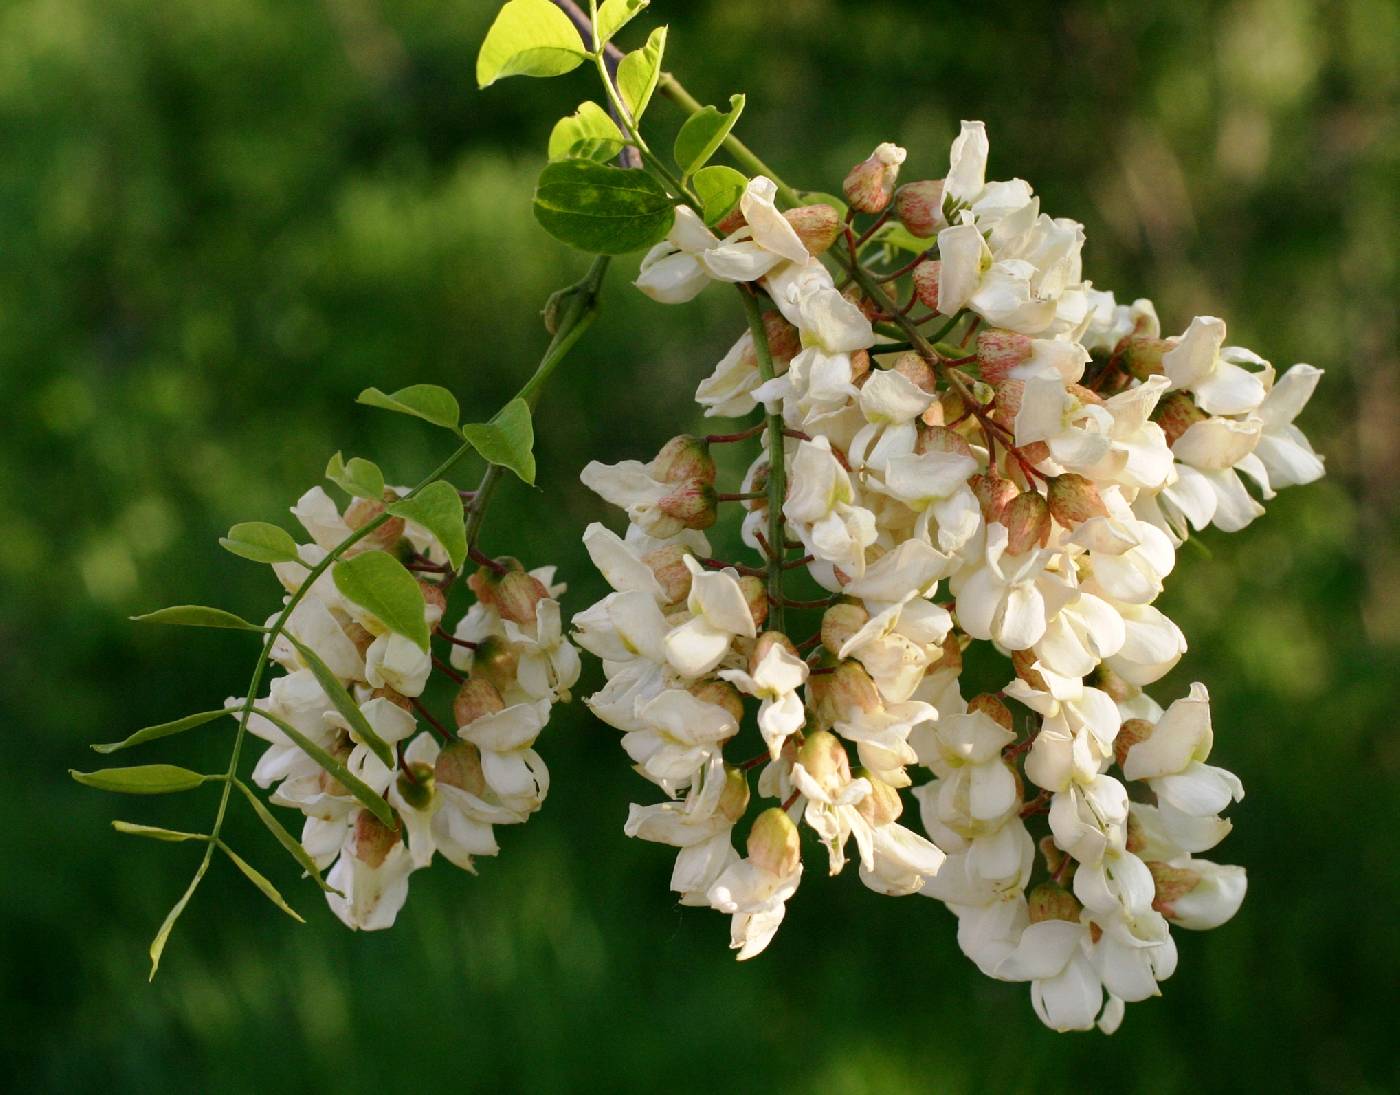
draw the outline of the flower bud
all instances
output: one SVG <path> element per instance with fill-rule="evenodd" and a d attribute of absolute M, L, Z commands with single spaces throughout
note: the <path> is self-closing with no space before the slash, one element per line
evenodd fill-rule
<path fill-rule="evenodd" d="M 899 167 L 907 156 L 904 149 L 890 143 L 881 143 L 869 158 L 853 167 L 844 180 L 843 191 L 850 205 L 860 212 L 875 214 L 883 211 L 889 204 L 892 198 Z"/>
<path fill-rule="evenodd" d="M 920 455 L 932 452 L 952 454 L 972 458 L 973 454 L 970 444 L 961 434 L 944 426 L 935 426 L 920 428 L 915 445 L 915 452 Z"/>
<path fill-rule="evenodd" d="M 436 583 L 418 579 L 418 584 L 430 617 L 435 613 L 437 620 L 441 620 L 446 610 L 446 597 L 440 586 Z"/>
<path fill-rule="evenodd" d="M 1151 907 L 1164 915 L 1170 916 L 1172 903 L 1195 890 L 1203 878 L 1199 872 L 1186 867 L 1174 867 L 1159 861 L 1148 861 L 1146 865 L 1151 873 L 1155 886 L 1155 896 Z"/>
<path fill-rule="evenodd" d="M 468 726 L 480 718 L 500 712 L 506 707 L 499 691 L 490 681 L 474 674 L 462 683 L 453 701 L 453 713 L 456 724 L 459 728 Z"/>
<path fill-rule="evenodd" d="M 892 367 L 893 371 L 905 377 L 926 393 L 933 394 L 936 389 L 936 378 L 933 370 L 918 352 L 907 351 L 899 355 Z"/>
<path fill-rule="evenodd" d="M 493 591 L 491 602 L 502 618 L 520 625 L 534 624 L 536 618 L 536 607 L 540 601 L 548 598 L 548 590 L 537 578 L 522 570 L 511 570 L 501 576 Z"/>
<path fill-rule="evenodd" d="M 1120 768 L 1124 766 L 1129 750 L 1135 745 L 1148 739 L 1156 729 L 1155 724 L 1143 719 L 1134 718 L 1122 723 L 1113 744 L 1115 759 Z"/>
<path fill-rule="evenodd" d="M 1021 493 L 1006 506 L 1001 519 L 1008 529 L 1007 554 L 1014 556 L 1020 555 L 1037 547 L 1044 547 L 1048 542 L 1052 529 L 1051 512 L 1045 497 L 1035 491 L 1026 491 Z"/>
<path fill-rule="evenodd" d="M 357 815 L 354 827 L 351 849 L 352 855 L 371 868 L 379 868 L 400 840 L 398 831 L 385 825 L 369 810 L 361 809 Z"/>
<path fill-rule="evenodd" d="M 899 186 L 894 197 L 896 213 L 901 223 L 913 236 L 923 239 L 933 237 L 946 223 L 943 213 L 944 179 L 918 181 Z"/>
<path fill-rule="evenodd" d="M 957 675 L 961 674 L 963 666 L 963 654 L 962 647 L 955 632 L 950 631 L 943 641 L 939 658 L 928 665 L 926 672 L 931 673 L 938 671 L 950 671 Z"/>
<path fill-rule="evenodd" d="M 784 633 L 776 631 L 767 631 L 758 635 L 748 660 L 748 670 L 751 675 L 755 673 L 765 658 L 776 645 L 794 657 L 799 656 L 796 647 Z"/>
<path fill-rule="evenodd" d="M 726 765 L 724 787 L 716 806 L 717 813 L 732 822 L 737 822 L 746 812 L 750 797 L 750 793 L 746 774 L 741 768 Z"/>
<path fill-rule="evenodd" d="M 727 236 L 746 226 L 747 222 L 740 206 L 737 204 L 714 225 L 715 231 L 722 237 Z"/>
<path fill-rule="evenodd" d="M 1137 814 L 1130 810 L 1125 823 L 1125 850 L 1138 855 L 1147 847 L 1148 837 Z"/>
<path fill-rule="evenodd" d="M 896 821 L 902 814 L 903 804 L 898 791 L 892 786 L 864 769 L 860 769 L 856 774 L 869 780 L 873 792 L 856 804 L 857 812 L 871 825 L 878 828 Z"/>
<path fill-rule="evenodd" d="M 1170 339 L 1135 337 L 1130 339 L 1122 359 L 1127 371 L 1137 379 L 1144 380 L 1153 375 L 1163 373 L 1162 361 L 1163 355 L 1175 345 L 1175 340 Z"/>
<path fill-rule="evenodd" d="M 821 642 L 824 647 L 833 654 L 837 654 L 848 639 L 870 620 L 869 612 L 861 605 L 853 602 L 843 602 L 831 606 L 824 612 L 820 626 Z"/>
<path fill-rule="evenodd" d="M 386 687 L 381 687 L 373 690 L 370 699 L 385 699 L 402 709 L 406 711 L 413 711 L 412 701 L 392 688 Z"/>
<path fill-rule="evenodd" d="M 1091 518 L 1106 517 L 1108 512 L 1094 483 L 1086 477 L 1073 473 L 1065 473 L 1050 479 L 1047 490 L 1047 499 L 1051 515 L 1058 523 L 1066 528 L 1073 529 Z"/>
<path fill-rule="evenodd" d="M 400 773 L 396 784 L 399 793 L 407 804 L 413 809 L 421 811 L 427 810 L 432 804 L 435 796 L 435 767 L 419 762 L 408 765 L 408 771 Z"/>
<path fill-rule="evenodd" d="M 1033 651 L 1028 649 L 1012 651 L 1011 658 L 1016 676 L 1032 688 L 1042 692 L 1049 692 L 1048 686 L 1043 676 L 1036 667 L 1038 658 Z"/>
<path fill-rule="evenodd" d="M 935 313 L 939 312 L 939 283 L 941 275 L 941 262 L 937 260 L 926 260 L 917 264 L 912 272 L 912 277 L 915 294 L 921 303 Z"/>
<path fill-rule="evenodd" d="M 799 330 L 779 312 L 774 310 L 766 312 L 762 316 L 766 339 L 770 354 L 775 363 L 788 361 L 802 350 Z"/>
<path fill-rule="evenodd" d="M 1063 865 L 1067 854 L 1055 844 L 1053 836 L 1047 834 L 1040 838 L 1037 845 L 1048 872 L 1053 875 L 1057 874 Z"/>
<path fill-rule="evenodd" d="M 1015 484 L 989 468 L 987 473 L 974 475 L 969 479 L 969 483 L 979 503 L 985 521 L 989 523 L 1001 521 L 1006 507 L 1020 493 Z"/>
<path fill-rule="evenodd" d="M 744 712 L 741 695 L 735 686 L 724 680 L 714 678 L 693 683 L 688 689 L 691 694 L 703 702 L 720 707 L 733 717 L 736 725 L 742 721 Z"/>
<path fill-rule="evenodd" d="M 1023 380 L 1009 379 L 997 383 L 994 387 L 994 398 L 990 411 L 991 418 L 1003 426 L 1014 431 L 1016 419 L 1023 401 L 1025 385 Z"/>
<path fill-rule="evenodd" d="M 784 811 L 777 807 L 771 807 L 759 815 L 750 830 L 747 842 L 748 858 L 757 866 L 775 875 L 782 877 L 792 874 L 800 865 L 800 838 L 796 826 Z"/>
<path fill-rule="evenodd" d="M 1161 398 L 1152 417 L 1162 429 L 1169 445 L 1174 444 L 1190 427 L 1198 422 L 1205 421 L 1209 416 L 1198 407 L 1190 395 L 1184 391 L 1171 391 Z"/>
<path fill-rule="evenodd" d="M 1100 664 L 1091 675 L 1090 683 L 1106 693 L 1117 703 L 1125 703 L 1135 695 L 1135 689 L 1125 681 L 1114 671 L 1104 664 Z"/>
<path fill-rule="evenodd" d="M 811 677 L 808 684 L 817 717 L 821 724 L 827 726 L 848 720 L 853 712 L 869 714 L 881 709 L 879 693 L 870 675 L 858 661 L 847 659 L 835 666 L 832 672 Z"/>
<path fill-rule="evenodd" d="M 859 386 L 870 372 L 871 366 L 871 359 L 868 350 L 860 349 L 850 353 L 852 383 Z"/>
<path fill-rule="evenodd" d="M 871 297 L 867 296 L 862 288 L 856 283 L 852 283 L 842 290 L 842 296 L 859 309 L 864 316 L 873 322 L 883 317 L 883 309 Z"/>
<path fill-rule="evenodd" d="M 752 575 L 743 575 L 737 582 L 746 602 L 756 630 L 762 628 L 767 619 L 769 604 L 766 586 L 762 578 Z"/>
<path fill-rule="evenodd" d="M 393 491 L 386 488 L 381 501 L 356 497 L 345 510 L 343 519 L 351 530 L 357 531 L 384 513 L 386 503 L 399 502 L 399 496 Z M 362 539 L 356 547 L 361 550 L 391 550 L 404 535 L 405 519 L 391 515 L 386 521 Z"/>
<path fill-rule="evenodd" d="M 677 483 L 689 480 L 697 480 L 712 485 L 716 477 L 716 464 L 709 451 L 709 445 L 704 439 L 681 434 L 667 442 L 650 463 L 650 471 L 654 478 L 663 483 Z"/>
<path fill-rule="evenodd" d="M 699 478 L 692 478 L 679 483 L 672 491 L 657 503 L 657 510 L 676 520 L 685 528 L 702 530 L 712 527 L 717 519 L 717 505 L 716 492 L 711 484 Z"/>
<path fill-rule="evenodd" d="M 485 793 L 486 785 L 479 750 L 475 744 L 464 740 L 456 740 L 446 745 L 440 752 L 434 767 L 435 781 L 480 796 Z"/>
<path fill-rule="evenodd" d="M 351 621 L 342 626 L 343 631 L 361 656 L 364 657 L 369 647 L 374 642 L 375 636 L 357 622 Z"/>
<path fill-rule="evenodd" d="M 982 378 L 988 382 L 995 384 L 1006 380 L 1013 369 L 1031 358 L 1033 351 L 1031 338 L 1024 334 L 998 329 L 979 331 L 976 342 L 976 353 Z"/>
<path fill-rule="evenodd" d="M 840 231 L 841 217 L 837 210 L 829 204 L 819 203 L 789 210 L 783 214 L 809 253 L 815 256 L 824 253 L 835 240 Z"/>
<path fill-rule="evenodd" d="M 518 655 L 502 637 L 492 635 L 480 641 L 471 658 L 472 676 L 481 678 L 493 685 L 497 691 L 503 693 L 515 683 L 518 670 Z"/>
<path fill-rule="evenodd" d="M 661 588 L 667 604 L 672 604 L 685 600 L 689 596 L 693 575 L 683 560 L 692 553 L 681 544 L 673 543 L 651 551 L 642 557 L 642 561 L 651 571 Z"/>
<path fill-rule="evenodd" d="M 1051 920 L 1060 920 L 1077 923 L 1080 919 L 1081 905 L 1071 893 L 1063 887 L 1053 882 L 1046 882 L 1036 887 L 1028 896 L 1027 901 L 1029 920 L 1033 924 Z"/>
<path fill-rule="evenodd" d="M 976 696 L 968 702 L 967 708 L 969 714 L 979 713 L 985 715 L 1008 731 L 1014 731 L 1013 717 L 1009 709 L 999 697 L 991 693 L 984 693 Z"/>
<path fill-rule="evenodd" d="M 798 751 L 796 759 L 818 785 L 834 796 L 851 781 L 851 773 L 849 760 L 843 744 L 833 733 L 822 730 L 808 736 Z"/>

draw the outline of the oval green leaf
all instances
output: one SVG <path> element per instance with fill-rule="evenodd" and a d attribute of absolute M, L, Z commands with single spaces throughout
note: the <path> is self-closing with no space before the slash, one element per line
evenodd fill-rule
<path fill-rule="evenodd" d="M 223 777 L 206 775 L 178 766 L 166 764 L 151 764 L 138 766 L 103 769 L 92 772 L 69 771 L 72 778 L 83 785 L 110 792 L 133 794 L 163 794 L 180 792 L 193 789 L 208 781 Z"/>
<path fill-rule="evenodd" d="M 233 526 L 225 537 L 220 538 L 219 543 L 228 551 L 243 558 L 262 563 L 300 562 L 295 541 L 285 529 L 267 522 L 243 522 Z"/>
<path fill-rule="evenodd" d="M 415 384 L 387 394 L 374 387 L 363 390 L 357 398 L 358 403 L 417 417 L 436 425 L 455 431 L 460 420 L 460 410 L 456 398 L 446 388 L 429 384 Z"/>
<path fill-rule="evenodd" d="M 661 26 L 653 30 L 642 48 L 626 54 L 618 64 L 616 83 L 619 93 L 634 122 L 638 122 L 650 101 L 658 82 L 667 36 L 667 26 Z"/>
<path fill-rule="evenodd" d="M 477 59 L 476 76 L 479 88 L 485 88 L 500 79 L 514 75 L 545 77 L 563 74 L 578 66 L 586 57 L 584 45 L 577 29 L 567 16 L 549 0 L 508 0 L 487 32 Z"/>
<path fill-rule="evenodd" d="M 707 226 L 713 226 L 735 208 L 747 185 L 748 181 L 743 174 L 731 167 L 720 165 L 711 165 L 699 169 L 693 176 L 692 185 L 701 203 L 703 219 Z"/>
<path fill-rule="evenodd" d="M 614 121 L 600 105 L 586 100 L 575 113 L 557 122 L 549 138 L 548 157 L 551 162 L 578 157 L 604 163 L 617 155 L 625 142 L 624 137 Z"/>
<path fill-rule="evenodd" d="M 617 255 L 649 247 L 666 237 L 675 218 L 671 199 L 661 184 L 643 171 L 625 169 L 581 159 L 570 159 L 548 164 L 540 175 L 534 199 L 535 218 L 552 236 L 573 247 L 595 254 Z"/>
<path fill-rule="evenodd" d="M 709 105 L 686 120 L 677 135 L 674 146 L 674 157 L 685 178 L 693 174 L 710 159 L 728 135 L 742 113 L 746 101 L 744 94 L 733 94 L 730 99 L 730 110 L 728 115 Z"/>
<path fill-rule="evenodd" d="M 370 612 L 392 631 L 410 638 L 424 651 L 429 647 L 429 630 L 424 616 L 425 604 L 422 591 L 416 579 L 397 559 L 385 552 L 376 550 L 338 560 L 331 573 L 336 587 L 345 597 Z"/>
<path fill-rule="evenodd" d="M 218 709 L 189 715 L 179 719 L 146 727 L 137 731 L 121 741 L 91 745 L 93 750 L 104 755 L 151 741 L 177 734 L 212 721 L 222 716 L 236 715 L 237 711 L 231 711 L 227 709 Z"/>
<path fill-rule="evenodd" d="M 345 461 L 341 453 L 337 452 L 330 460 L 325 472 L 325 477 L 353 496 L 382 502 L 385 487 L 383 474 L 373 462 L 357 457 Z"/>
<path fill-rule="evenodd" d="M 515 398 L 505 405 L 488 423 L 467 425 L 462 428 L 463 437 L 489 462 L 507 468 L 528 484 L 535 484 L 536 465 L 533 453 L 534 435 L 530 407 L 523 399 Z"/>
<path fill-rule="evenodd" d="M 263 632 L 266 628 L 253 624 L 230 612 L 212 607 L 193 605 L 178 605 L 130 617 L 132 621 L 170 625 Z"/>
<path fill-rule="evenodd" d="M 599 45 L 605 45 L 626 24 L 649 5 L 650 0 L 604 0 L 598 9 L 595 25 Z"/>
<path fill-rule="evenodd" d="M 460 569 L 466 560 L 467 550 L 464 509 L 461 495 L 453 485 L 442 479 L 429 484 L 416 494 L 386 506 L 389 512 L 421 526 L 439 540 L 447 551 L 454 569 Z"/>

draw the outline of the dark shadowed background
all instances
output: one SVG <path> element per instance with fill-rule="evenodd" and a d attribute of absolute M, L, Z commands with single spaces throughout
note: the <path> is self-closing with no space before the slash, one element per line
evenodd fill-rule
<path fill-rule="evenodd" d="M 994 176 L 1030 178 L 1050 212 L 1086 223 L 1088 276 L 1128 298 L 1150 294 L 1171 332 L 1200 312 L 1227 316 L 1232 339 L 1284 365 L 1307 359 L 1328 373 L 1302 423 L 1329 461 L 1326 481 L 1285 492 L 1245 534 L 1203 536 L 1212 557 L 1186 549 L 1161 605 L 1186 628 L 1192 651 L 1157 693 L 1169 697 L 1204 678 L 1216 700 L 1217 756 L 1249 789 L 1220 857 L 1250 868 L 1250 897 L 1234 922 L 1204 937 L 1180 932 L 1181 962 L 1162 999 L 1132 1006 L 1119 1034 L 1058 1036 L 1040 1028 L 1023 987 L 984 980 L 957 951 L 951 916 L 919 896 L 892 900 L 811 869 L 770 951 L 741 966 L 728 955 L 726 918 L 670 901 L 670 850 L 622 838 L 626 806 L 653 791 L 629 770 L 614 733 L 576 706 L 558 713 L 540 745 L 557 779 L 545 809 L 472 878 L 443 865 L 419 877 L 393 932 L 358 936 L 346 932 L 244 808 L 231 836 L 309 918 L 293 925 L 221 860 L 176 931 L 157 981 L 146 984 L 146 944 L 199 854 L 114 834 L 114 816 L 183 828 L 207 826 L 216 793 L 124 800 L 72 785 L 64 770 L 95 765 L 87 746 L 243 692 L 254 650 L 237 634 L 140 629 L 126 615 L 165 604 L 204 600 L 259 619 L 277 599 L 270 573 L 219 551 L 215 538 L 238 519 L 280 520 L 337 447 L 378 460 L 396 481 L 413 482 L 446 451 L 437 430 L 353 404 L 365 385 L 447 384 L 480 419 L 513 393 L 543 348 L 540 303 L 587 262 L 546 238 L 530 217 L 530 195 L 552 121 L 597 92 L 587 73 L 474 90 L 474 53 L 497 4 L 476 0 L 10 0 L 0 5 L 0 473 L 0 708 L 5 716 L 4 883 L 0 888 L 0 1060 L 12 1091 L 792 1090 L 797 1091 L 1394 1091 L 1400 876 L 1395 865 L 1400 559 L 1395 322 L 1400 14 L 1387 0 L 1157 0 L 1151 3 L 658 2 L 640 25 L 670 21 L 670 65 L 704 102 L 749 93 L 739 133 L 794 184 L 828 190 L 881 139 L 908 146 L 907 178 L 940 175 L 960 117 L 987 120 Z M 540 491 L 508 483 L 489 518 L 485 547 L 561 566 L 573 611 L 602 594 L 577 539 L 588 520 L 615 519 L 576 480 L 586 460 L 649 456 L 669 435 L 703 426 L 689 396 L 742 326 L 731 294 L 713 289 L 689 307 L 663 309 L 630 288 L 636 257 L 614 264 L 603 316 L 556 378 L 540 410 Z M 218 770 L 229 746 L 223 723 L 133 755 Z M 663 131 L 679 117 L 661 101 L 651 111 Z"/>

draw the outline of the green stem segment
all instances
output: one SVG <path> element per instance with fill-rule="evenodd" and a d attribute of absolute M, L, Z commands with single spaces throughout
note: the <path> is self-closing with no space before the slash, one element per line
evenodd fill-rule
<path fill-rule="evenodd" d="M 769 470 L 766 488 L 768 520 L 767 590 L 769 602 L 769 630 L 784 631 L 783 562 L 785 535 L 782 507 L 786 496 L 786 476 L 784 446 L 784 420 L 779 413 L 766 415 Z M 775 370 L 758 299 L 746 288 L 740 285 L 739 290 L 744 307 L 761 377 L 765 382 L 774 378 Z"/>

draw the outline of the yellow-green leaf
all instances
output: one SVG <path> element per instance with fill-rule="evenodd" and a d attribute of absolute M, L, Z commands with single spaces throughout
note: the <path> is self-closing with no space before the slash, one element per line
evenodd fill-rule
<path fill-rule="evenodd" d="M 530 406 L 521 398 L 510 400 L 488 423 L 467 425 L 462 428 L 463 435 L 487 461 L 511 470 L 525 482 L 532 485 L 535 481 L 536 467 L 533 451 L 534 436 Z M 622 172 L 628 174 L 641 174 L 641 172 Z"/>
<path fill-rule="evenodd" d="M 228 551 L 243 558 L 262 563 L 297 562 L 299 558 L 296 542 L 284 528 L 265 522 L 243 522 L 233 526 L 225 537 L 220 538 L 219 543 Z"/>
<path fill-rule="evenodd" d="M 387 394 L 374 387 L 364 389 L 357 398 L 357 402 L 362 404 L 418 417 L 433 424 L 455 431 L 460 419 L 460 408 L 454 395 L 444 387 L 428 384 L 415 384 Z"/>
<path fill-rule="evenodd" d="M 559 120 L 550 135 L 548 146 L 548 159 L 554 161 L 577 157 L 605 163 L 618 154 L 625 140 L 617 125 L 602 107 L 591 101 L 584 101 L 575 113 Z"/>
<path fill-rule="evenodd" d="M 674 157 L 684 177 L 690 176 L 706 163 L 724 141 L 742 113 L 746 101 L 743 93 L 730 96 L 730 110 L 727 115 L 710 105 L 686 119 L 675 139 Z"/>
<path fill-rule="evenodd" d="M 136 731 L 123 740 L 91 745 L 92 750 L 104 755 L 154 740 L 180 733 L 212 721 L 220 717 L 232 714 L 236 716 L 237 712 L 226 709 L 218 709 L 193 714 L 171 721 L 146 727 Z"/>
<path fill-rule="evenodd" d="M 648 6 L 650 0 L 604 0 L 598 9 L 595 25 L 599 45 L 606 45 L 622 27 Z"/>
<path fill-rule="evenodd" d="M 193 833 L 172 830 L 120 820 L 113 820 L 112 825 L 115 830 L 121 833 L 141 836 L 165 842 L 205 841 L 209 839 L 207 834 Z"/>
<path fill-rule="evenodd" d="M 619 93 L 634 122 L 638 122 L 650 101 L 659 79 L 667 34 L 667 26 L 661 26 L 653 30 L 642 48 L 628 53 L 619 62 L 616 81 Z"/>
<path fill-rule="evenodd" d="M 703 219 L 708 226 L 713 226 L 735 208 L 747 185 L 748 181 L 743 174 L 731 167 L 720 165 L 711 165 L 700 169 L 693 175 L 692 186 L 701 202 Z"/>
<path fill-rule="evenodd" d="M 181 767 L 168 764 L 151 764 L 135 766 L 103 769 L 91 772 L 69 771 L 72 778 L 83 785 L 110 792 L 133 794 L 164 794 L 180 792 L 193 789 L 208 781 L 223 778 L 219 776 L 206 775 Z"/>
<path fill-rule="evenodd" d="M 373 462 L 357 457 L 345 461 L 341 453 L 337 452 L 330 460 L 324 476 L 353 496 L 382 502 L 385 487 L 383 474 Z"/>
<path fill-rule="evenodd" d="M 287 903 L 270 881 L 235 852 L 224 841 L 219 841 L 219 847 L 248 879 L 275 905 L 293 919 L 300 923 L 305 923 L 304 919 L 294 910 Z"/>
<path fill-rule="evenodd" d="M 476 76 L 479 88 L 485 88 L 500 79 L 514 75 L 545 77 L 563 74 L 578 66 L 587 55 L 579 32 L 567 15 L 548 0 L 508 0 L 487 32 L 477 59 Z"/>

